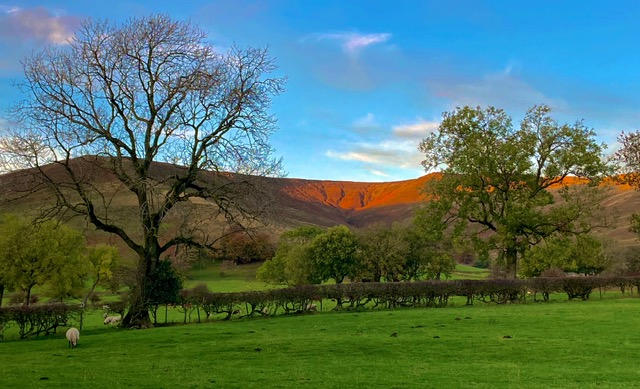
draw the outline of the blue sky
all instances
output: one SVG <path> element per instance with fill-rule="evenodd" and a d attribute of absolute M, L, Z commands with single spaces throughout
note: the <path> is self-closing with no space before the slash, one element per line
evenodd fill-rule
<path fill-rule="evenodd" d="M 517 124 L 528 107 L 542 102 L 554 107 L 554 116 L 563 123 L 583 119 L 586 125 L 595 129 L 600 140 L 614 147 L 619 132 L 640 130 L 640 1 L 470 1 L 456 0 L 440 1 L 250 0 L 190 1 L 12 1 L 0 0 L 0 126 L 6 125 L 6 109 L 20 98 L 11 81 L 21 78 L 20 58 L 47 44 L 61 44 L 87 16 L 116 21 L 163 12 L 179 19 L 190 19 L 206 31 L 216 47 L 267 46 L 279 65 L 278 74 L 288 76 L 287 91 L 275 100 L 272 112 L 278 117 L 279 131 L 271 138 L 291 178 L 362 181 L 393 181 L 415 178 L 424 174 L 417 149 L 418 141 L 437 128 L 442 112 L 464 105 L 496 106 L 507 110 Z"/>

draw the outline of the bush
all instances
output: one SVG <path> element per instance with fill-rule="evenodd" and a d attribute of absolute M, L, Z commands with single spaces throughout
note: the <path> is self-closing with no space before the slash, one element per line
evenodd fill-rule
<path fill-rule="evenodd" d="M 9 305 L 13 306 L 25 304 L 27 296 L 27 292 L 23 291 L 18 291 L 14 293 L 10 297 L 9 301 Z M 38 296 L 34 294 L 32 294 L 29 299 L 29 305 L 37 304 L 39 300 Z"/>
<path fill-rule="evenodd" d="M 572 300 L 579 297 L 583 300 L 587 300 L 596 284 L 596 277 L 577 277 L 566 277 L 562 279 L 563 290 L 566 292 L 569 300 Z"/>
<path fill-rule="evenodd" d="M 45 304 L 47 305 L 21 306 L 15 306 L 4 308 L 0 308 L 0 325 L 5 329 L 8 322 L 14 322 L 18 327 L 19 335 L 21 339 L 31 336 L 46 335 L 56 332 L 57 328 L 61 326 L 67 326 L 70 319 L 82 320 L 82 307 L 78 305 L 73 306 L 62 304 Z"/>

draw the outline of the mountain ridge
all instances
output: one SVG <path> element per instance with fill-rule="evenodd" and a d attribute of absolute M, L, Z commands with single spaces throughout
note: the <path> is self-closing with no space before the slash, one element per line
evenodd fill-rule
<path fill-rule="evenodd" d="M 439 173 L 432 173 L 413 179 L 388 182 L 365 182 L 293 178 L 257 177 L 264 191 L 268 192 L 272 202 L 270 214 L 273 219 L 269 222 L 274 226 L 271 230 L 274 236 L 287 229 L 302 225 L 317 225 L 323 227 L 344 224 L 356 227 L 361 227 L 377 222 L 388 223 L 409 221 L 416 206 L 428 198 L 424 190 L 427 182 L 439 176 Z M 611 215 L 619 215 L 611 230 L 601 232 L 600 234 L 614 237 L 630 244 L 636 241 L 635 235 L 628 231 L 630 215 L 640 208 L 640 193 L 627 186 L 615 184 L 603 204 Z M 107 187 L 118 187 L 115 177 L 96 170 L 98 165 L 83 157 L 72 162 L 98 184 Z M 128 191 L 123 191 L 114 195 L 114 203 L 119 205 L 118 211 L 125 212 L 129 215 L 135 215 L 137 205 Z M 20 171 L 0 175 L 0 192 L 6 193 L 12 182 L 20 182 L 24 172 Z M 152 170 L 154 175 L 165 177 L 184 167 L 155 161 Z M 24 209 L 34 209 L 42 199 L 38 196 L 25 199 Z M 48 171 L 55 172 L 56 166 L 45 166 Z"/>

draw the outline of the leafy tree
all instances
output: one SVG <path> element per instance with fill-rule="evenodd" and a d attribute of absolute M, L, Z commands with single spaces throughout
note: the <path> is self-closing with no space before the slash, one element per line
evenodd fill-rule
<path fill-rule="evenodd" d="M 150 278 L 163 253 L 179 243 L 210 247 L 222 235 L 211 226 L 227 220 L 231 225 L 249 226 L 260 213 L 255 199 L 259 192 L 251 176 L 282 174 L 281 160 L 273 158 L 269 137 L 275 129 L 275 118 L 268 113 L 272 97 L 282 92 L 284 79 L 268 77 L 276 68 L 266 49 L 232 47 L 227 53 L 220 52 L 208 41 L 205 33 L 188 22 L 176 21 L 166 16 L 151 16 L 130 20 L 118 26 L 105 21 L 88 19 L 66 46 L 49 47 L 23 60 L 25 79 L 18 84 L 27 97 L 13 110 L 13 119 L 19 124 L 0 140 L 4 165 L 33 168 L 21 173 L 34 175 L 20 180 L 21 190 L 48 191 L 54 204 L 43 209 L 43 216 L 75 215 L 83 217 L 97 229 L 118 236 L 138 257 L 137 280 L 131 291 L 131 302 L 122 325 L 144 327 L 149 324 Z M 120 215 L 112 209 L 114 191 L 126 193 L 137 206 L 136 216 Z M 94 177 L 114 178 L 120 185 L 97 185 Z M 251 175 L 226 174 L 221 172 L 237 172 Z"/>
<path fill-rule="evenodd" d="M 276 284 L 295 285 L 320 283 L 312 262 L 310 256 L 309 248 L 313 239 L 324 232 L 321 228 L 313 226 L 304 226 L 291 230 L 287 231 L 281 235 L 275 254 L 272 259 L 267 260 L 258 270 L 257 278 L 263 281 Z"/>
<path fill-rule="evenodd" d="M 82 264 L 82 251 L 84 247 L 84 238 L 81 233 L 64 225 L 55 223 L 51 221 L 38 224 L 13 216 L 5 216 L 0 224 L 0 254 L 5 282 L 26 293 L 24 302 L 28 305 L 31 300 L 31 291 L 35 285 L 48 285 L 50 295 L 60 299 L 76 293 L 82 288 L 81 275 L 83 271 Z"/>
<path fill-rule="evenodd" d="M 636 245 L 632 246 L 622 246 L 619 244 L 614 245 L 605 245 L 605 254 L 609 258 L 611 265 L 609 271 L 616 275 L 636 275 L 640 274 L 640 246 Z"/>
<path fill-rule="evenodd" d="M 618 141 L 621 145 L 620 149 L 615 154 L 614 160 L 619 164 L 618 168 L 621 175 L 617 177 L 619 182 L 629 185 L 637 190 L 640 190 L 640 131 L 629 133 L 623 133 L 618 137 Z M 640 214 L 634 212 L 630 219 L 631 224 L 630 231 L 640 236 Z"/>
<path fill-rule="evenodd" d="M 345 277 L 355 278 L 358 269 L 357 256 L 357 241 L 354 233 L 347 226 L 336 226 L 329 229 L 324 233 L 314 238 L 310 245 L 310 256 L 313 267 L 317 273 L 321 281 L 326 281 L 333 278 L 337 284 L 342 283 Z"/>
<path fill-rule="evenodd" d="M 322 282 L 321 278 L 318 271 L 314 266 L 313 260 L 311 256 L 311 243 L 294 245 L 287 253 L 285 262 L 284 271 L 285 277 L 288 285 L 297 285 L 318 284 Z"/>
<path fill-rule="evenodd" d="M 409 250 L 406 257 L 405 270 L 405 278 L 417 280 L 422 278 L 433 279 L 441 279 L 443 276 L 449 278 L 455 269 L 454 248 L 453 238 L 447 228 L 447 220 L 443 220 L 443 210 L 435 207 L 422 206 L 417 209 L 411 226 L 407 231 L 405 238 L 409 246 Z M 431 203 L 428 205 L 437 205 L 437 203 Z"/>
<path fill-rule="evenodd" d="M 91 278 L 91 286 L 83 298 L 83 306 L 86 306 L 88 299 L 95 290 L 95 289 L 100 283 L 107 285 L 113 278 L 115 269 L 119 265 L 120 259 L 118 248 L 114 246 L 101 244 L 89 248 L 86 256 L 87 266 L 87 271 L 84 278 Z"/>
<path fill-rule="evenodd" d="M 527 251 L 522 259 L 522 265 L 519 273 L 525 277 L 534 277 L 541 276 L 547 269 L 562 269 L 562 271 L 587 275 L 593 275 L 598 274 L 605 270 L 610 264 L 606 257 L 600 240 L 590 235 L 582 235 L 574 237 L 568 237 L 564 236 L 549 239 Z"/>
<path fill-rule="evenodd" d="M 382 278 L 388 281 L 399 281 L 404 273 L 404 269 L 405 259 L 407 255 L 408 247 L 407 241 L 404 236 L 405 231 L 400 225 L 394 224 L 390 227 L 382 223 L 376 223 L 356 231 L 358 254 L 358 267 L 359 279 L 366 279 L 376 282 L 380 282 Z"/>
<path fill-rule="evenodd" d="M 243 264 L 257 262 L 263 262 L 273 257 L 275 253 L 273 244 L 272 244 L 268 235 L 264 233 L 248 234 L 243 231 L 237 231 L 226 236 L 220 240 L 220 247 L 217 253 L 217 257 L 226 260 L 231 260 L 238 264 Z"/>
<path fill-rule="evenodd" d="M 148 289 L 147 294 L 149 297 L 155 324 L 157 321 L 157 311 L 159 306 L 163 304 L 174 304 L 178 302 L 179 298 L 179 294 L 183 284 L 181 278 L 172 266 L 171 262 L 163 259 L 153 271 L 147 284 Z"/>
<path fill-rule="evenodd" d="M 570 176 L 593 179 L 607 173 L 608 168 L 601 158 L 605 145 L 596 143 L 595 132 L 579 121 L 572 125 L 558 123 L 550 116 L 551 108 L 541 104 L 528 110 L 518 129 L 513 127 L 511 118 L 502 110 L 491 107 L 486 109 L 465 107 L 444 113 L 439 129 L 421 142 L 419 148 L 425 155 L 424 166 L 427 171 L 440 168 L 443 172 L 441 179 L 431 180 L 427 189 L 432 197 L 430 206 L 442 213 L 443 219 L 453 222 L 456 236 L 469 238 L 482 259 L 492 253 L 511 277 L 516 277 L 518 261 L 530 247 L 555 234 L 579 234 L 591 231 L 594 214 L 598 209 L 600 198 L 595 188 L 589 188 L 585 185 L 564 186 L 564 180 Z M 555 186 L 560 186 L 558 200 L 549 190 Z"/>

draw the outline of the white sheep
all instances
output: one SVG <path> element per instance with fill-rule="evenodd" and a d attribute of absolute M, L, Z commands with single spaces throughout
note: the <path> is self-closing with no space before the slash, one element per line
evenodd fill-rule
<path fill-rule="evenodd" d="M 68 329 L 66 333 L 66 337 L 68 341 L 69 347 L 73 348 L 77 347 L 77 344 L 79 340 L 80 335 L 79 330 L 74 327 L 72 327 Z"/>
<path fill-rule="evenodd" d="M 104 325 L 115 325 L 121 320 L 121 316 L 119 315 L 117 316 L 109 316 L 105 317 L 104 321 Z"/>
<path fill-rule="evenodd" d="M 317 305 L 315 304 L 308 304 L 306 308 L 307 311 L 316 311 L 317 309 Z"/>

